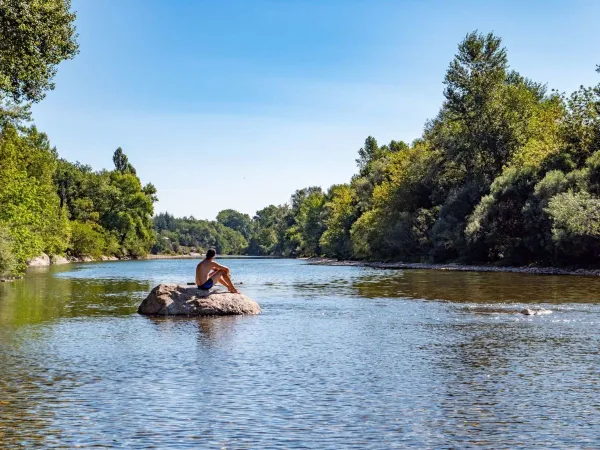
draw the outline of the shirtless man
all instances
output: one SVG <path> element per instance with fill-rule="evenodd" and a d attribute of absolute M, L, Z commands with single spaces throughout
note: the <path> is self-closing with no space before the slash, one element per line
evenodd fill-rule
<path fill-rule="evenodd" d="M 215 249 L 209 249 L 206 254 L 206 258 L 197 265 L 196 272 L 196 283 L 199 289 L 208 290 L 212 288 L 216 283 L 220 283 L 227 287 L 228 291 L 232 293 L 240 293 L 234 286 L 229 276 L 230 270 L 226 267 L 212 261 L 216 254 Z"/>

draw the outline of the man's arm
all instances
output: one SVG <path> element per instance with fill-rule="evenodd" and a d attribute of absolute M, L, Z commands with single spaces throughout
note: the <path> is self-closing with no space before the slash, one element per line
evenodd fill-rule
<path fill-rule="evenodd" d="M 227 272 L 228 274 L 230 271 L 231 270 L 227 267 L 219 264 L 215 262 L 212 262 L 213 266 L 213 269 L 219 270 L 223 270 Z"/>

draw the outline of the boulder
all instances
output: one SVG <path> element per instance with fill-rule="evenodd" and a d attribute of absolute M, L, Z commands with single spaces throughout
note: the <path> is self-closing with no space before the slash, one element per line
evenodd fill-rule
<path fill-rule="evenodd" d="M 37 257 L 27 261 L 27 265 L 30 267 L 38 267 L 49 266 L 50 264 L 50 258 L 47 254 L 43 253 L 41 255 Z"/>
<path fill-rule="evenodd" d="M 54 255 L 54 256 L 51 257 L 51 263 L 55 265 L 69 264 L 71 262 L 66 258 L 67 257 Z"/>
<path fill-rule="evenodd" d="M 179 315 L 196 316 L 260 314 L 261 310 L 259 305 L 253 300 L 242 294 L 235 294 L 215 289 L 208 291 L 199 289 L 195 286 L 190 286 L 171 284 L 160 284 L 153 289 L 147 297 L 143 300 L 138 309 L 138 313 L 146 315 Z"/>

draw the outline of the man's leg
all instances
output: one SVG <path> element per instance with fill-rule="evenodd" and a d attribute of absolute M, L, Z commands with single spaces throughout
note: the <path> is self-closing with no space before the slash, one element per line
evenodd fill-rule
<path fill-rule="evenodd" d="M 209 279 L 212 279 L 214 284 L 220 283 L 223 284 L 222 279 L 222 278 L 225 273 L 224 271 L 217 270 L 210 274 Z"/>
<path fill-rule="evenodd" d="M 227 288 L 229 292 L 236 292 L 236 290 L 229 278 L 226 271 L 222 270 L 218 270 L 209 277 L 213 280 L 214 284 L 215 284 L 219 283 L 223 285 Z"/>
<path fill-rule="evenodd" d="M 234 293 L 238 293 L 240 292 L 236 289 L 231 280 L 228 273 L 225 273 L 222 277 L 221 282 L 227 286 L 230 292 Z"/>

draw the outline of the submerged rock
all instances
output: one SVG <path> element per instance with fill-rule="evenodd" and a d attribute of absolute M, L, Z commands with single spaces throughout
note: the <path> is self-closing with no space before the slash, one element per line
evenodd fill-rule
<path fill-rule="evenodd" d="M 214 289 L 209 291 L 201 290 L 196 287 L 172 284 L 160 284 L 153 289 L 147 297 L 143 300 L 138 309 L 138 313 L 148 315 L 180 315 L 195 316 L 260 314 L 261 310 L 259 305 L 253 300 L 242 294 L 235 294 Z"/>
<path fill-rule="evenodd" d="M 553 311 L 542 308 L 527 308 L 520 311 L 522 315 L 541 315 L 552 314 L 552 312 Z"/>
<path fill-rule="evenodd" d="M 552 311 L 547 309 L 541 308 L 527 308 L 520 310 L 512 308 L 500 307 L 495 307 L 483 306 L 481 307 L 470 307 L 464 308 L 469 311 L 482 314 L 512 314 L 535 315 L 541 315 L 552 314 Z"/>

